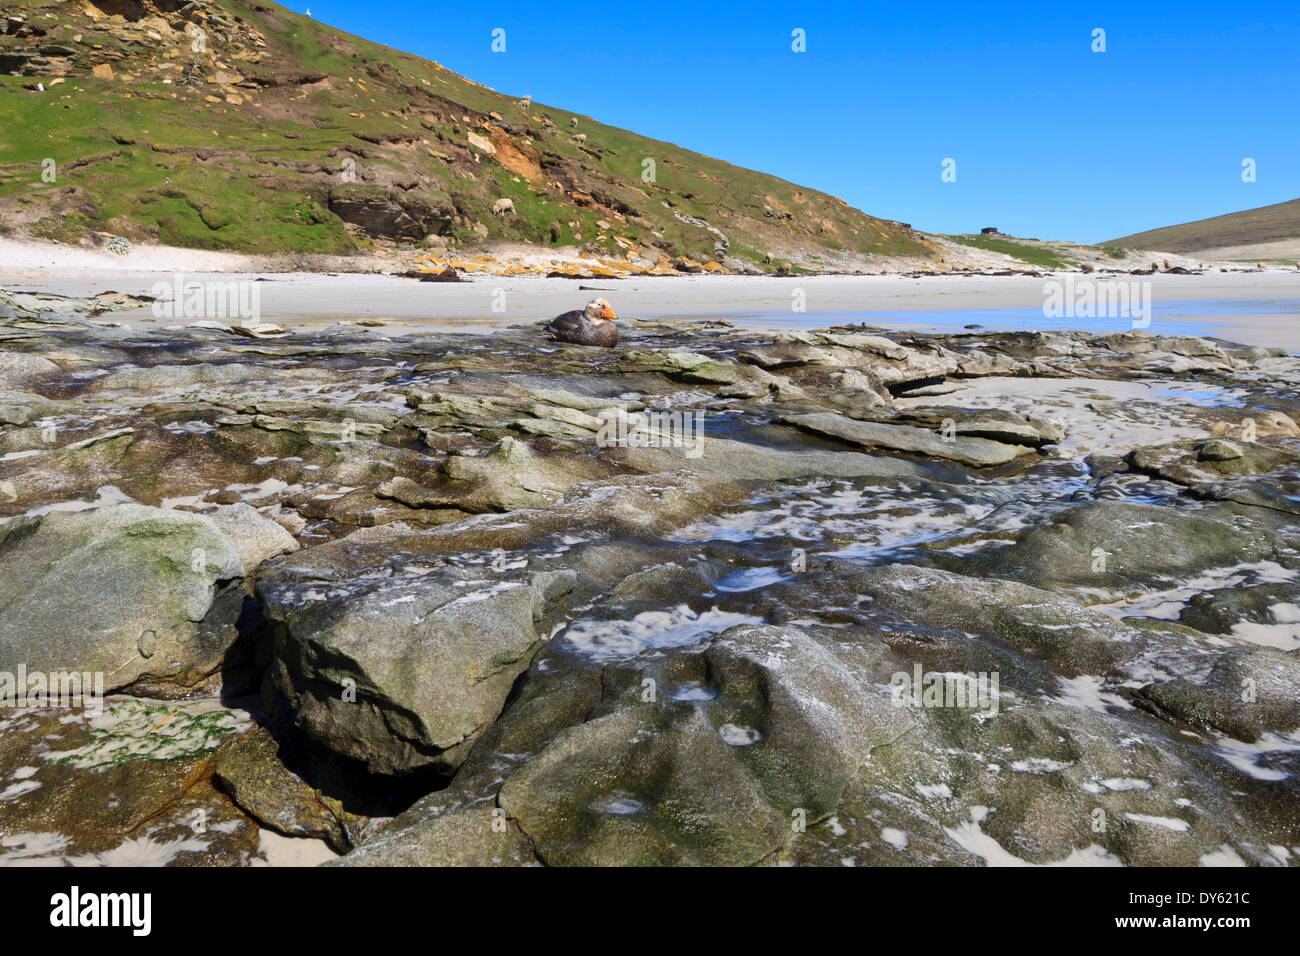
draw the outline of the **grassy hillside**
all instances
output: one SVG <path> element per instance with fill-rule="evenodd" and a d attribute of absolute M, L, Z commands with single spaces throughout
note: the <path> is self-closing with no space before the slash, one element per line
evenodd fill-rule
<path fill-rule="evenodd" d="M 665 269 L 683 260 L 762 266 L 799 251 L 934 257 L 933 246 L 906 227 L 856 211 L 839 199 L 540 103 L 521 104 L 426 60 L 353 37 L 273 3 L 245 0 L 18 0 L 0 28 L 0 101 L 0 228 L 74 242 L 95 231 L 189 247 L 251 252 L 349 253 L 388 240 L 456 247 L 503 240 L 567 247 Z M 42 181 L 42 161 L 55 162 L 57 181 Z M 512 199 L 515 213 L 493 214 L 493 203 Z"/>
<path fill-rule="evenodd" d="M 1195 253 L 1228 247 L 1244 246 L 1300 238 L 1300 199 L 1197 221 L 1148 231 L 1112 240 L 1109 244 L 1133 248 L 1183 253 Z"/>
<path fill-rule="evenodd" d="M 1067 245 L 1062 243 L 1054 244 L 1042 243 L 1035 240 L 1020 240 L 1013 237 L 977 235 L 954 235 L 946 237 L 953 241 L 971 247 L 1002 254 L 1040 268 L 1051 269 L 1069 269 L 1077 266 L 1077 261 L 1062 254 L 1061 247 Z"/>

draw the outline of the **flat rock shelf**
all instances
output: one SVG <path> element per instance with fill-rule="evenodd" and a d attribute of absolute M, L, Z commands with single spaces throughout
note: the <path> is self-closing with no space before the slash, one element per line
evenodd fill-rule
<path fill-rule="evenodd" d="M 1290 865 L 1300 848 L 1300 358 L 1216 339 L 1129 332 L 892 332 L 863 326 L 765 331 L 714 320 L 626 320 L 618 350 L 556 345 L 525 324 L 486 334 L 328 326 L 252 338 L 219 326 L 132 330 L 97 323 L 71 300 L 36 310 L 0 294 L 0 653 L 11 705 L 0 711 L 0 864 L 333 865 Z M 32 675 L 84 675 L 80 702 L 32 696 Z"/>

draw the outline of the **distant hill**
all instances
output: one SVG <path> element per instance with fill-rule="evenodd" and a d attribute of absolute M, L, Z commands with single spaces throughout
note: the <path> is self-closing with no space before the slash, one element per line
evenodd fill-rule
<path fill-rule="evenodd" d="M 1293 258 L 1300 254 L 1300 199 L 1134 234 L 1111 240 L 1101 245 L 1190 254 L 1206 258 Z"/>
<path fill-rule="evenodd" d="M 498 93 L 427 60 L 346 34 L 274 3 L 247 0 L 20 0 L 6 4 L 0 27 L 0 230 L 75 243 L 96 232 L 179 246 L 258 253 L 352 253 L 386 240 L 459 246 L 492 241 L 567 247 L 659 269 L 722 265 L 771 269 L 773 261 L 804 251 L 831 256 L 877 255 L 937 260 L 936 244 L 903 224 L 867 215 L 835 197 L 598 122 L 583 114 Z M 48 159 L 58 175 L 52 183 L 40 175 Z M 493 211 L 500 200 L 510 200 L 514 211 Z"/>

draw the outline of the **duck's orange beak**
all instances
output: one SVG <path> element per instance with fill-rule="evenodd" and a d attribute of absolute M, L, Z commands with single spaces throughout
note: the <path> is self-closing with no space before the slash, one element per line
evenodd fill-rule
<path fill-rule="evenodd" d="M 612 309 L 609 305 L 605 305 L 601 314 L 601 317 L 608 320 L 613 320 L 618 318 L 617 314 Z"/>

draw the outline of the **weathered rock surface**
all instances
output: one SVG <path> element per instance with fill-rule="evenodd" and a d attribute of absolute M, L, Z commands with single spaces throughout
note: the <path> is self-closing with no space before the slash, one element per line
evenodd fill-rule
<path fill-rule="evenodd" d="M 778 377 L 769 374 L 758 368 L 715 359 L 699 353 L 682 350 L 633 351 L 627 352 L 621 359 L 620 367 L 630 372 L 653 372 L 662 374 L 676 381 L 716 386 L 733 386 L 745 383 L 757 386 L 756 395 L 768 392 L 797 393 L 797 389 L 790 386 Z"/>
<path fill-rule="evenodd" d="M 1133 469 L 1188 486 L 1219 481 L 1235 477 L 1268 474 L 1285 469 L 1300 472 L 1300 454 L 1252 442 L 1223 439 L 1210 439 L 1202 441 L 1174 443 L 1167 445 L 1137 449 L 1129 454 L 1128 460 Z"/>
<path fill-rule="evenodd" d="M 56 413 L 60 407 L 58 403 L 48 400 L 37 394 L 21 391 L 5 390 L 0 392 L 0 425 L 23 425 Z"/>
<path fill-rule="evenodd" d="M 1072 586 L 1122 589 L 1133 584 L 1166 585 L 1171 580 L 1215 568 L 1229 568 L 1245 562 L 1286 559 L 1284 543 L 1266 512 L 1248 513 L 1234 506 L 1214 505 L 1195 510 L 1120 501 L 1096 500 L 1057 514 L 1051 524 L 1027 530 L 1011 545 L 949 566 L 973 569 L 977 573 L 1018 579 L 1040 586 Z"/>
<path fill-rule="evenodd" d="M 557 346 L 523 325 L 490 336 L 338 326 L 247 339 L 224 328 L 110 329 L 78 316 L 142 303 L 115 294 L 80 303 L 35 294 L 0 303 L 0 384 L 0 649 L 30 668 L 98 670 L 119 690 L 171 699 L 110 698 L 104 719 L 38 708 L 0 717 L 0 861 L 251 864 L 291 857 L 347 865 L 737 864 L 886 865 L 1173 865 L 1294 863 L 1300 537 L 1294 418 L 1300 362 L 1272 351 L 1195 337 L 1067 332 L 904 334 L 860 327 L 775 332 L 718 322 L 629 319 L 621 351 Z M 261 688 L 258 704 L 178 697 Z"/>
<path fill-rule="evenodd" d="M 23 389 L 59 374 L 61 370 L 57 364 L 39 356 L 21 352 L 6 351 L 0 351 L 0 388 L 9 389 Z"/>
<path fill-rule="evenodd" d="M 900 708 L 879 675 L 899 666 L 886 647 L 848 632 L 815 637 L 803 628 L 748 626 L 725 631 L 704 645 L 607 669 L 595 683 L 553 651 L 529 672 L 516 703 L 482 740 L 451 787 L 423 799 L 335 865 L 722 864 L 1007 864 L 1192 865 L 1216 852 L 1241 825 L 1281 835 L 1289 825 L 1266 822 L 1287 799 L 1258 781 L 1238 782 L 1253 794 L 1247 802 L 1222 790 L 1223 768 L 1181 743 L 1174 754 L 1160 732 L 1105 713 L 1126 714 L 1124 701 L 1094 709 L 1070 699 L 1003 693 L 1000 712 L 975 720 L 970 710 Z M 1100 834 L 1092 826 L 1099 808 L 1109 824 Z M 1261 848 L 1242 851 L 1257 863 L 1268 859 Z"/>
<path fill-rule="evenodd" d="M 525 442 L 506 436 L 482 455 L 450 454 L 439 466 L 434 487 L 426 487 L 406 478 L 398 477 L 380 486 L 377 493 L 415 507 L 449 507 L 472 513 L 501 512 L 547 504 L 556 501 L 575 484 L 609 476 L 612 470 L 589 458 L 561 455 L 536 455 Z"/>
<path fill-rule="evenodd" d="M 347 826 L 350 815 L 338 799 L 326 796 L 289 769 L 280 757 L 280 744 L 264 729 L 259 729 L 222 750 L 213 767 L 214 780 L 239 808 L 262 824 L 288 836 L 324 839 L 341 852 L 348 848 Z"/>
<path fill-rule="evenodd" d="M 238 636 L 237 623 L 244 599 L 239 586 L 245 572 L 240 548 L 209 519 L 197 515 L 127 504 L 77 512 L 52 512 L 41 517 L 9 519 L 0 530 L 0 551 L 6 571 L 0 577 L 0 645 L 9 659 L 26 662 L 31 670 L 104 673 L 107 690 L 143 685 L 158 691 L 184 692 L 219 670 Z"/>
<path fill-rule="evenodd" d="M 968 409 L 951 406 L 922 406 L 898 411 L 886 416 L 870 416 L 872 420 L 888 423 L 914 426 L 934 431 L 950 426 L 953 435 L 985 439 L 1009 445 L 1038 447 L 1059 442 L 1065 433 L 1060 426 L 1043 419 L 1025 416 L 1001 409 Z"/>
<path fill-rule="evenodd" d="M 816 450 L 787 450 L 725 439 L 702 438 L 697 442 L 677 447 L 612 447 L 605 450 L 604 457 L 643 472 L 650 473 L 686 469 L 737 480 L 772 480 L 814 476 L 843 477 L 922 477 L 928 473 L 923 467 L 908 461 L 859 453 Z"/>
<path fill-rule="evenodd" d="M 703 652 L 681 653 L 654 669 L 655 700 L 648 703 L 636 670 L 626 668 L 608 676 L 595 717 L 551 734 L 540 753 L 507 778 L 496 803 L 538 860 L 554 865 L 748 864 L 767 861 L 787 843 L 795 815 L 817 822 L 833 812 L 858 764 L 874 749 L 904 732 L 911 721 L 885 697 L 875 693 L 833 649 L 791 628 L 747 627 L 724 632 Z M 403 862 L 417 846 L 420 862 L 485 862 L 513 842 L 515 861 L 525 861 L 516 838 L 492 840 L 474 830 L 488 825 L 492 815 L 462 807 L 447 814 L 427 812 L 447 805 L 447 796 L 434 794 L 340 863 Z M 493 734 L 506 734 L 512 747 L 524 742 L 510 736 L 514 713 Z M 535 728 L 539 721 L 525 711 L 542 703 L 534 697 L 519 714 Z M 712 687 L 707 703 L 694 690 Z"/>
<path fill-rule="evenodd" d="M 1241 741 L 1254 742 L 1266 733 L 1287 734 L 1300 725 L 1300 703 L 1295 692 L 1300 675 L 1300 664 L 1295 655 L 1268 649 L 1250 649 L 1237 647 L 1221 655 L 1202 679 L 1177 678 L 1152 684 L 1141 691 L 1141 698 L 1160 711 L 1193 724 L 1215 729 Z"/>
<path fill-rule="evenodd" d="M 4 744 L 0 752 L 0 865 L 129 866 L 245 866 L 262 856 L 257 826 L 209 783 L 220 749 L 248 724 L 233 712 L 192 704 L 109 698 L 101 715 L 74 708 L 6 709 L 0 723 Z"/>
<path fill-rule="evenodd" d="M 982 438 L 955 435 L 948 440 L 938 432 L 914 426 L 861 421 L 825 412 L 787 416 L 783 421 L 804 429 L 864 447 L 881 447 L 901 451 L 917 453 L 980 467 L 1005 464 L 1032 450 L 1022 445 L 1011 445 Z"/>
<path fill-rule="evenodd" d="M 251 578 L 259 565 L 270 558 L 300 550 L 300 543 L 285 529 L 244 502 L 221 507 L 205 515 L 232 543 L 241 561 L 244 577 Z"/>
<path fill-rule="evenodd" d="M 309 736 L 339 753 L 365 762 L 376 773 L 396 773 L 426 766 L 454 769 L 472 742 L 499 713 L 514 682 L 545 638 L 548 605 L 572 587 L 572 575 L 554 571 L 514 580 L 445 581 L 414 576 L 335 581 L 266 579 L 260 587 L 270 616 L 280 625 L 273 671 L 277 685 L 290 701 L 298 723 Z"/>

